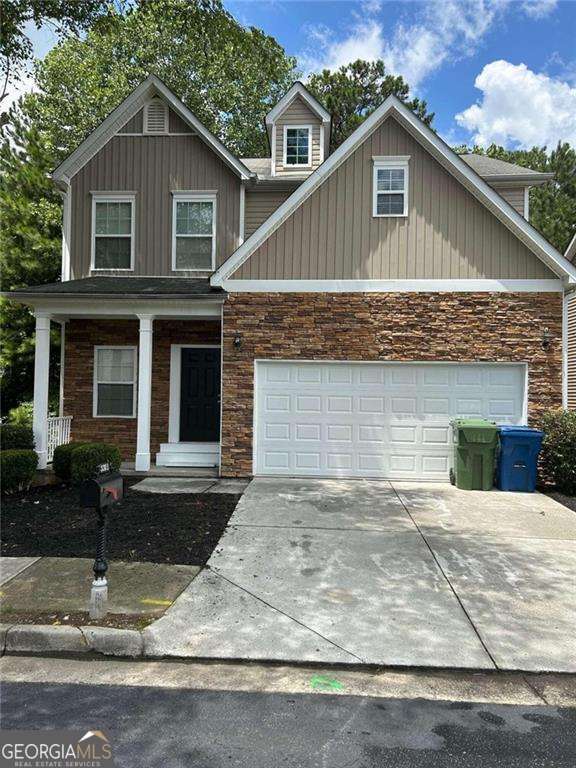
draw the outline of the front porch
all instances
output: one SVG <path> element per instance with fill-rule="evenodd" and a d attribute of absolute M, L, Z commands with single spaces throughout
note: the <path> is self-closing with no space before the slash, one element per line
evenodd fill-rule
<path fill-rule="evenodd" d="M 127 470 L 139 473 L 166 471 L 172 474 L 188 470 L 206 469 L 217 474 L 220 464 L 221 337 L 221 314 L 223 294 L 178 297 L 161 293 L 118 298 L 109 295 L 43 297 L 34 301 L 36 321 L 36 341 L 33 425 L 40 470 L 51 461 L 54 446 L 69 441 L 100 441 L 118 444 Z M 47 417 L 51 322 L 60 323 L 62 331 L 61 380 L 59 418 Z M 162 280 L 164 291 L 174 287 L 182 282 Z M 131 290 L 138 278 L 130 278 Z M 118 279 L 104 278 L 109 283 Z"/>

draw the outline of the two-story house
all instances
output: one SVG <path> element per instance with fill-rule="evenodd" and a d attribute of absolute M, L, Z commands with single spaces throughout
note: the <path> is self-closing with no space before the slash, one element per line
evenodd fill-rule
<path fill-rule="evenodd" d="M 9 295 L 32 306 L 36 315 L 34 431 L 41 467 L 48 461 L 48 364 L 51 321 L 63 324 L 61 417 L 71 417 L 73 440 L 104 440 L 120 444 L 125 459 L 144 471 L 152 466 L 216 466 L 224 476 L 281 475 L 447 479 L 449 466 L 451 418 L 470 414 L 512 424 L 536 422 L 542 410 L 568 402 L 567 297 L 576 285 L 576 268 L 528 223 L 529 188 L 551 177 L 479 155 L 457 155 L 394 96 L 389 98 L 335 151 L 329 155 L 330 114 L 297 82 L 266 117 L 270 158 L 235 158 L 157 78 L 150 76 L 52 173 L 64 197 L 62 282 L 15 291 Z"/>

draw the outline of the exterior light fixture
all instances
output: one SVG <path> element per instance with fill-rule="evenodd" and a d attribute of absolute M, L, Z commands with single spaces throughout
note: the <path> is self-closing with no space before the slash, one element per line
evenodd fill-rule
<path fill-rule="evenodd" d="M 240 335 L 236 335 L 234 338 L 233 343 L 234 348 L 238 350 L 241 348 L 242 344 L 242 339 Z"/>
<path fill-rule="evenodd" d="M 547 327 L 543 329 L 542 340 L 542 347 L 546 352 L 550 348 L 552 340 L 552 335 L 549 329 Z"/>

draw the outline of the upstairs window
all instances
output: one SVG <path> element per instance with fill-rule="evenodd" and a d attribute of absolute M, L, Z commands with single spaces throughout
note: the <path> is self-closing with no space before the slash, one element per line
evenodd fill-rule
<path fill-rule="evenodd" d="M 285 126 L 284 131 L 284 166 L 309 166 L 311 163 L 310 158 L 311 126 L 297 126 L 291 127 Z"/>
<path fill-rule="evenodd" d="M 372 159 L 374 163 L 373 182 L 373 217 L 404 217 L 408 215 L 408 165 L 409 157 L 376 157 Z"/>
<path fill-rule="evenodd" d="M 130 418 L 135 416 L 136 392 L 136 347 L 119 347 L 97 346 L 95 350 L 94 361 L 94 390 L 93 415 L 101 417 L 123 417 Z"/>
<path fill-rule="evenodd" d="M 215 267 L 216 232 L 216 199 L 214 195 L 210 195 L 183 193 L 173 193 L 173 230 L 172 269 L 176 271 L 188 270 L 197 271 L 213 271 Z"/>
<path fill-rule="evenodd" d="M 148 134 L 164 134 L 168 132 L 168 109 L 167 104 L 158 98 L 154 98 L 146 105 L 144 113 L 144 132 Z"/>
<path fill-rule="evenodd" d="M 98 195 L 93 198 L 92 227 L 93 236 L 92 241 L 92 270 L 133 270 L 134 236 L 134 196 L 116 195 L 106 196 Z"/>

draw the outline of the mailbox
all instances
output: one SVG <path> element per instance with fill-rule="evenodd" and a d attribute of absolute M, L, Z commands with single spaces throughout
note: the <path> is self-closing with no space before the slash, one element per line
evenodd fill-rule
<path fill-rule="evenodd" d="M 123 498 L 123 476 L 119 473 L 108 473 L 82 483 L 80 490 L 80 503 L 82 507 L 87 507 L 99 510 L 108 508 Z"/>

